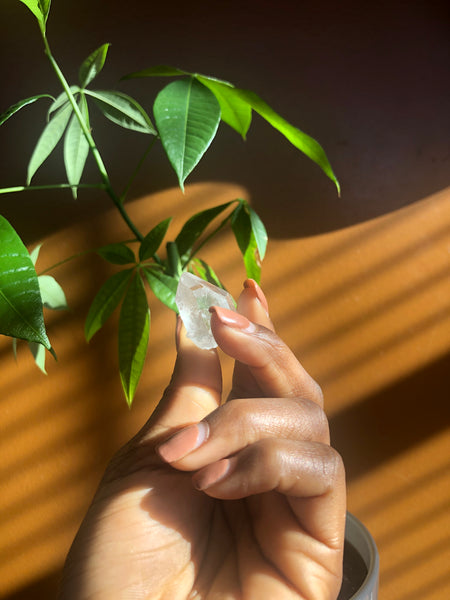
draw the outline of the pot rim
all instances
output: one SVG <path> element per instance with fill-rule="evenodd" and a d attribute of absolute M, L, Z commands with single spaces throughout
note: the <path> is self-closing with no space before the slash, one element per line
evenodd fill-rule
<path fill-rule="evenodd" d="M 352 514 L 347 512 L 346 522 L 345 539 L 351 543 L 362 557 L 367 567 L 368 572 L 362 584 L 356 593 L 351 596 L 348 600 L 369 600 L 369 598 L 375 600 L 377 597 L 379 570 L 379 553 L 373 537 L 363 523 Z"/>

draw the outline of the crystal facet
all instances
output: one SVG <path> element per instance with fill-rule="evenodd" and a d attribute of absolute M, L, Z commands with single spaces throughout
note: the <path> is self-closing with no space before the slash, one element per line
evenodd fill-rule
<path fill-rule="evenodd" d="M 199 348 L 206 349 L 210 349 L 218 346 L 212 334 L 210 322 L 211 316 L 208 309 L 212 306 L 217 306 L 234 310 L 236 306 L 232 296 L 224 290 L 190 273 L 184 272 L 180 278 L 176 294 L 175 301 L 186 329 L 187 335 Z"/>

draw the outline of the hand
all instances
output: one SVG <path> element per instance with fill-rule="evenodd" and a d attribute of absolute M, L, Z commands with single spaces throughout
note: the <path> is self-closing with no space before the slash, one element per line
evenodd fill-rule
<path fill-rule="evenodd" d="M 337 598 L 341 583 L 345 516 L 345 478 L 341 458 L 329 445 L 328 425 L 322 407 L 322 392 L 284 343 L 274 334 L 263 293 L 255 283 L 248 279 L 238 302 L 238 313 L 216 308 L 212 310 L 211 325 L 219 347 L 236 360 L 230 400 L 221 405 L 221 370 L 217 352 L 198 349 L 186 336 L 183 327 L 179 325 L 177 337 L 178 355 L 173 377 L 158 407 L 145 426 L 111 461 L 70 551 L 64 571 L 61 599 L 120 599 L 185 600 L 189 598 L 240 600 L 329 600 Z"/>

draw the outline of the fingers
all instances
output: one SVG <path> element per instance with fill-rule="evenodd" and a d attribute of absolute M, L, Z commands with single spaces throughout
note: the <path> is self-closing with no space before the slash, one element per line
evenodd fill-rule
<path fill-rule="evenodd" d="M 159 446 L 158 451 L 161 458 L 179 470 L 197 471 L 193 477 L 194 486 L 218 498 L 234 499 L 273 490 L 290 496 L 309 497 L 322 495 L 335 486 L 336 480 L 341 474 L 338 455 L 328 444 L 328 427 L 324 413 L 315 403 L 302 399 L 259 398 L 255 399 L 237 399 L 218 408 L 201 422 L 183 429 Z"/>
<path fill-rule="evenodd" d="M 318 385 L 300 364 L 292 352 L 280 338 L 270 329 L 254 323 L 245 316 L 220 307 L 212 307 L 211 327 L 215 338 L 218 344 L 223 351 L 247 367 L 263 396 L 302 397 L 311 400 L 322 406 L 323 402 L 322 394 Z"/>
<path fill-rule="evenodd" d="M 176 430 L 189 424 L 197 422 L 202 419 L 219 405 L 221 396 L 222 384 L 220 363 L 216 350 L 204 350 L 197 347 L 186 335 L 185 329 L 179 317 L 177 323 L 177 357 L 172 378 L 157 408 L 141 432 L 144 437 L 145 441 Z"/>
<path fill-rule="evenodd" d="M 303 529 L 317 538 L 340 547 L 345 516 L 345 473 L 340 456 L 328 445 L 328 428 L 325 415 L 316 403 L 303 399 L 258 398 L 254 399 L 236 399 L 218 408 L 201 422 L 180 431 L 157 448 L 159 456 L 178 470 L 193 472 L 193 485 L 212 497 L 227 500 L 251 497 L 255 500 L 266 492 L 274 491 L 285 496 L 293 515 L 299 520 Z"/>
<path fill-rule="evenodd" d="M 274 330 L 272 322 L 269 316 L 269 310 L 266 298 L 259 285 L 252 279 L 247 279 L 244 283 L 244 288 L 239 297 L 237 303 L 237 312 L 245 316 L 250 320 L 269 329 Z"/>
<path fill-rule="evenodd" d="M 193 477 L 195 487 L 218 499 L 237 499 L 273 491 L 295 498 L 309 498 L 322 496 L 335 489 L 342 470 L 340 457 L 331 447 L 325 444 L 284 439 L 263 439 L 233 455 L 215 462 L 197 471 Z"/>
<path fill-rule="evenodd" d="M 159 447 L 158 451 L 160 455 L 178 469 L 191 471 L 197 470 L 265 439 L 283 439 L 295 441 L 312 441 L 328 443 L 329 439 L 328 424 L 324 413 L 314 402 L 303 399 L 258 398 L 256 399 L 237 399 L 218 408 L 198 423 L 182 430 Z"/>

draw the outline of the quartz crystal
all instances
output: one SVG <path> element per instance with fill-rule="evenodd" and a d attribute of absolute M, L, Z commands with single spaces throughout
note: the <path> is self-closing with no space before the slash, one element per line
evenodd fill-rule
<path fill-rule="evenodd" d="M 199 348 L 208 349 L 217 347 L 217 344 L 212 334 L 210 322 L 211 316 L 209 309 L 212 306 L 217 306 L 234 310 L 236 306 L 232 296 L 224 290 L 188 272 L 184 272 L 181 276 L 178 285 L 175 300 L 178 310 L 186 329 L 187 335 Z"/>

